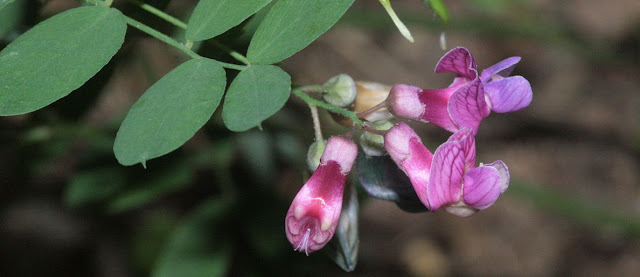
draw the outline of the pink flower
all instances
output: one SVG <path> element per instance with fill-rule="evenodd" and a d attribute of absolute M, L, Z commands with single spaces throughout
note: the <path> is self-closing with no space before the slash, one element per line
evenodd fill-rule
<path fill-rule="evenodd" d="M 396 163 L 408 176 L 421 202 L 430 210 L 435 211 L 442 207 L 451 213 L 460 216 L 469 216 L 480 210 L 491 206 L 508 187 L 509 175 L 508 169 L 502 161 L 498 161 L 475 168 L 475 140 L 472 129 L 464 127 L 455 133 L 432 154 L 422 143 L 416 133 L 406 123 L 399 123 L 390 129 L 385 136 L 385 147 L 390 156 Z"/>
<path fill-rule="evenodd" d="M 445 143 L 438 147 L 433 156 L 433 161 L 427 194 L 430 204 L 430 209 L 434 211 L 444 206 L 447 211 L 453 214 L 464 217 L 469 216 L 480 210 L 485 209 L 492 205 L 503 192 L 508 188 L 510 177 L 507 166 L 501 161 L 496 161 L 492 163 L 475 167 L 476 159 L 475 139 L 471 128 L 462 128 L 451 136 Z"/>
<path fill-rule="evenodd" d="M 508 58 L 484 70 L 479 77 L 476 62 L 470 52 L 466 48 L 458 47 L 451 50 L 442 57 L 435 68 L 435 73 L 451 72 L 457 74 L 452 83 L 448 88 L 432 90 L 406 85 L 397 85 L 392 88 L 388 100 L 393 114 L 400 117 L 432 123 L 454 133 L 462 127 L 470 127 L 476 133 L 481 121 L 492 111 L 500 113 L 512 112 L 525 108 L 532 102 L 532 92 L 529 82 L 521 76 L 507 77 L 519 61 L 519 57 Z"/>
<path fill-rule="evenodd" d="M 415 191 L 419 199 L 426 207 L 430 209 L 430 204 L 427 197 L 427 193 L 433 156 L 431 152 L 425 147 L 420 138 L 407 124 L 400 122 L 386 132 L 384 139 L 384 147 L 394 161 L 403 172 L 408 176 Z"/>
<path fill-rule="evenodd" d="M 342 206 L 343 194 L 346 178 L 352 167 L 357 155 L 357 146 L 352 141 L 342 137 L 331 137 L 328 141 L 326 147 L 320 160 L 320 164 L 311 177 L 300 190 L 294 199 L 287 213 L 285 221 L 285 230 L 288 240 L 296 250 L 308 254 L 323 248 L 333 236 L 339 219 Z"/>

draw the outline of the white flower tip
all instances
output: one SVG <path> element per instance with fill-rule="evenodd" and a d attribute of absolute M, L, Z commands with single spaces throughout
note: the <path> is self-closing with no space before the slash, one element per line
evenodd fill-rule
<path fill-rule="evenodd" d="M 414 120 L 420 120 L 420 116 L 424 113 L 425 109 L 425 105 L 420 101 L 419 94 L 421 90 L 420 88 L 407 85 L 395 85 L 392 89 L 389 96 L 390 103 L 389 104 L 393 114 L 399 117 L 406 118 Z"/>
<path fill-rule="evenodd" d="M 394 161 L 398 164 L 402 164 L 410 155 L 410 142 L 412 139 L 416 139 L 420 142 L 420 138 L 406 123 L 400 122 L 389 130 L 386 134 L 384 138 L 384 144 L 385 148 Z"/>
<path fill-rule="evenodd" d="M 356 144 L 350 140 L 346 138 L 338 136 L 334 136 L 329 139 L 327 143 L 324 151 L 320 160 L 321 164 L 325 164 L 329 161 L 333 160 L 339 164 L 341 169 L 341 173 L 344 175 L 348 174 L 350 171 L 356 158 L 358 149 Z"/>
<path fill-rule="evenodd" d="M 451 214 L 455 215 L 459 217 L 468 217 L 473 215 L 478 212 L 478 210 L 474 208 L 463 203 L 457 203 L 452 205 L 445 207 L 445 211 L 446 211 Z"/>

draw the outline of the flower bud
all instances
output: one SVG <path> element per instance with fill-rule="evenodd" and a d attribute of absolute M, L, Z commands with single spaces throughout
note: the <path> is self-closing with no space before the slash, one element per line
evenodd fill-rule
<path fill-rule="evenodd" d="M 325 149 L 326 144 L 327 143 L 323 140 L 319 141 L 316 141 L 311 144 L 308 150 L 306 162 L 308 167 L 311 172 L 314 172 L 317 168 L 319 166 L 321 157 Z"/>
<path fill-rule="evenodd" d="M 350 110 L 357 112 L 363 112 L 385 101 L 391 88 L 390 86 L 383 84 L 374 82 L 360 81 L 355 82 L 357 93 L 356 98 Z M 364 119 L 372 122 L 382 120 L 388 120 L 394 117 L 386 108 L 382 108 L 368 115 Z M 340 115 L 332 114 L 335 120 L 342 125 L 349 127 L 353 124 L 350 119 Z"/>
<path fill-rule="evenodd" d="M 346 178 L 352 167 L 357 155 L 357 145 L 350 140 L 342 137 L 331 137 L 327 143 L 318 167 L 311 177 L 300 190 L 292 202 L 285 219 L 285 234 L 295 250 L 308 254 L 323 248 L 333 236 L 340 217 L 342 207 L 343 195 Z"/>
<path fill-rule="evenodd" d="M 323 94 L 323 99 L 328 103 L 340 107 L 344 108 L 349 107 L 354 103 L 357 94 L 356 87 L 354 80 L 348 75 L 344 74 L 340 74 L 331 78 L 323 85 L 326 90 Z"/>
<path fill-rule="evenodd" d="M 360 138 L 360 145 L 365 153 L 369 156 L 383 156 L 387 154 L 384 148 L 384 138 L 382 135 L 376 134 L 369 132 L 364 132 Z M 374 122 L 372 127 L 377 130 L 385 131 L 390 129 L 394 125 L 389 121 L 378 121 Z"/>
<path fill-rule="evenodd" d="M 419 96 L 422 90 L 420 88 L 408 85 L 400 85 L 402 84 L 393 86 L 389 95 L 389 104 L 393 114 L 399 117 L 415 120 L 421 120 L 421 116 L 424 114 L 426 105 L 421 102 Z"/>

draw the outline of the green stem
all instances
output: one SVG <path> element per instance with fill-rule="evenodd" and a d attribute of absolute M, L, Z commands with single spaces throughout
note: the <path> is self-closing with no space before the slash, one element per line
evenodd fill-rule
<path fill-rule="evenodd" d="M 153 14 L 174 25 L 184 30 L 188 29 L 187 28 L 187 24 L 176 18 L 152 6 L 137 0 L 128 0 L 131 2 L 137 5 L 144 10 L 148 11 L 149 13 Z"/>
<path fill-rule="evenodd" d="M 202 57 L 185 46 L 172 38 L 134 19 L 127 16 L 125 16 L 127 23 L 131 26 L 145 33 L 178 49 L 182 51 L 186 54 L 192 58 L 196 58 L 197 59 Z"/>
<path fill-rule="evenodd" d="M 164 34 L 138 21 L 127 16 L 125 16 L 127 23 L 131 26 L 143 32 L 180 50 L 192 58 L 197 59 L 204 58 L 199 55 L 184 45 Z M 219 63 L 226 68 L 237 70 L 242 70 L 246 68 L 246 66 L 233 64 L 217 61 Z"/>
<path fill-rule="evenodd" d="M 339 114 L 344 116 L 352 120 L 354 124 L 363 125 L 363 121 L 358 118 L 354 112 L 334 106 L 325 102 L 315 99 L 306 94 L 301 88 L 297 88 L 292 90 L 292 94 L 293 93 L 300 98 L 309 105 L 312 105 L 323 108 L 331 112 Z"/>
<path fill-rule="evenodd" d="M 137 5 L 144 10 L 148 11 L 149 13 L 153 14 L 166 21 L 181 29 L 186 30 L 188 25 L 184 22 L 148 4 L 141 2 L 137 0 L 128 0 Z M 230 56 L 246 65 L 250 65 L 249 60 L 243 55 L 238 52 L 233 50 L 219 42 L 211 39 L 215 46 L 227 52 Z M 188 43 L 192 41 L 187 41 L 187 47 L 191 48 Z"/>
<path fill-rule="evenodd" d="M 210 41 L 217 47 L 225 51 L 232 57 L 238 61 L 241 62 L 246 65 L 250 65 L 250 63 L 248 59 L 243 55 L 238 52 L 233 50 L 225 45 L 214 39 Z"/>
<path fill-rule="evenodd" d="M 325 93 L 327 92 L 327 88 L 323 85 L 307 85 L 309 86 L 300 87 L 301 90 L 308 93 Z"/>

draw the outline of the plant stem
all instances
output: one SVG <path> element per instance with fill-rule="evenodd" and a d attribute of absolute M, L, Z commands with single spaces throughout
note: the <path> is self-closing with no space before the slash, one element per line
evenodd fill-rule
<path fill-rule="evenodd" d="M 378 130 L 367 125 L 364 125 L 363 130 L 367 132 L 383 136 L 386 134 L 386 131 L 380 130 Z"/>
<path fill-rule="evenodd" d="M 366 119 L 367 116 L 383 108 L 387 108 L 388 106 L 388 104 L 386 100 L 374 106 L 367 110 L 358 113 L 355 115 L 359 118 Z"/>
<path fill-rule="evenodd" d="M 246 65 L 250 65 L 250 62 L 245 56 L 238 52 L 233 50 L 225 45 L 219 42 L 212 38 L 211 42 L 217 47 L 225 51 L 232 57 L 238 61 L 241 62 Z"/>
<path fill-rule="evenodd" d="M 127 23 L 131 26 L 145 33 L 178 49 L 182 51 L 186 54 L 192 58 L 202 58 L 202 57 L 185 46 L 172 38 L 134 19 L 127 16 L 125 16 Z"/>
<path fill-rule="evenodd" d="M 192 58 L 197 59 L 203 58 L 203 57 L 194 52 L 189 48 L 168 36 L 138 21 L 127 16 L 125 16 L 127 23 L 131 26 L 143 32 L 180 50 Z M 246 66 L 233 64 L 217 61 L 219 63 L 226 68 L 238 70 L 242 70 L 246 68 Z"/>
<path fill-rule="evenodd" d="M 176 18 L 150 5 L 139 1 L 137 0 L 128 0 L 131 2 L 137 5 L 144 10 L 148 11 L 149 13 L 153 14 L 170 23 L 184 30 L 188 29 L 187 28 L 187 24 Z"/>
<path fill-rule="evenodd" d="M 293 93 L 300 98 L 309 105 L 314 105 L 325 109 L 331 112 L 339 114 L 344 116 L 352 120 L 354 124 L 363 125 L 363 121 L 358 118 L 355 113 L 345 109 L 340 108 L 319 100 L 313 98 L 303 92 L 300 87 L 292 90 L 292 94 Z"/>
<path fill-rule="evenodd" d="M 322 135 L 320 123 L 318 113 L 317 106 L 310 104 L 309 105 L 311 112 L 314 128 L 316 141 L 323 141 L 324 139 Z"/>
<path fill-rule="evenodd" d="M 300 91 L 301 90 L 307 93 L 325 93 L 327 92 L 327 88 L 323 85 L 310 85 L 306 86 L 300 87 Z"/>
<path fill-rule="evenodd" d="M 186 30 L 188 25 L 184 22 L 179 19 L 172 16 L 152 6 L 137 0 L 128 0 L 137 5 L 144 10 L 148 11 L 150 13 L 155 15 L 181 29 Z M 227 52 L 230 56 L 246 65 L 250 65 L 249 60 L 243 55 L 238 52 L 233 50 L 225 45 L 215 40 L 210 41 L 217 47 Z"/>

